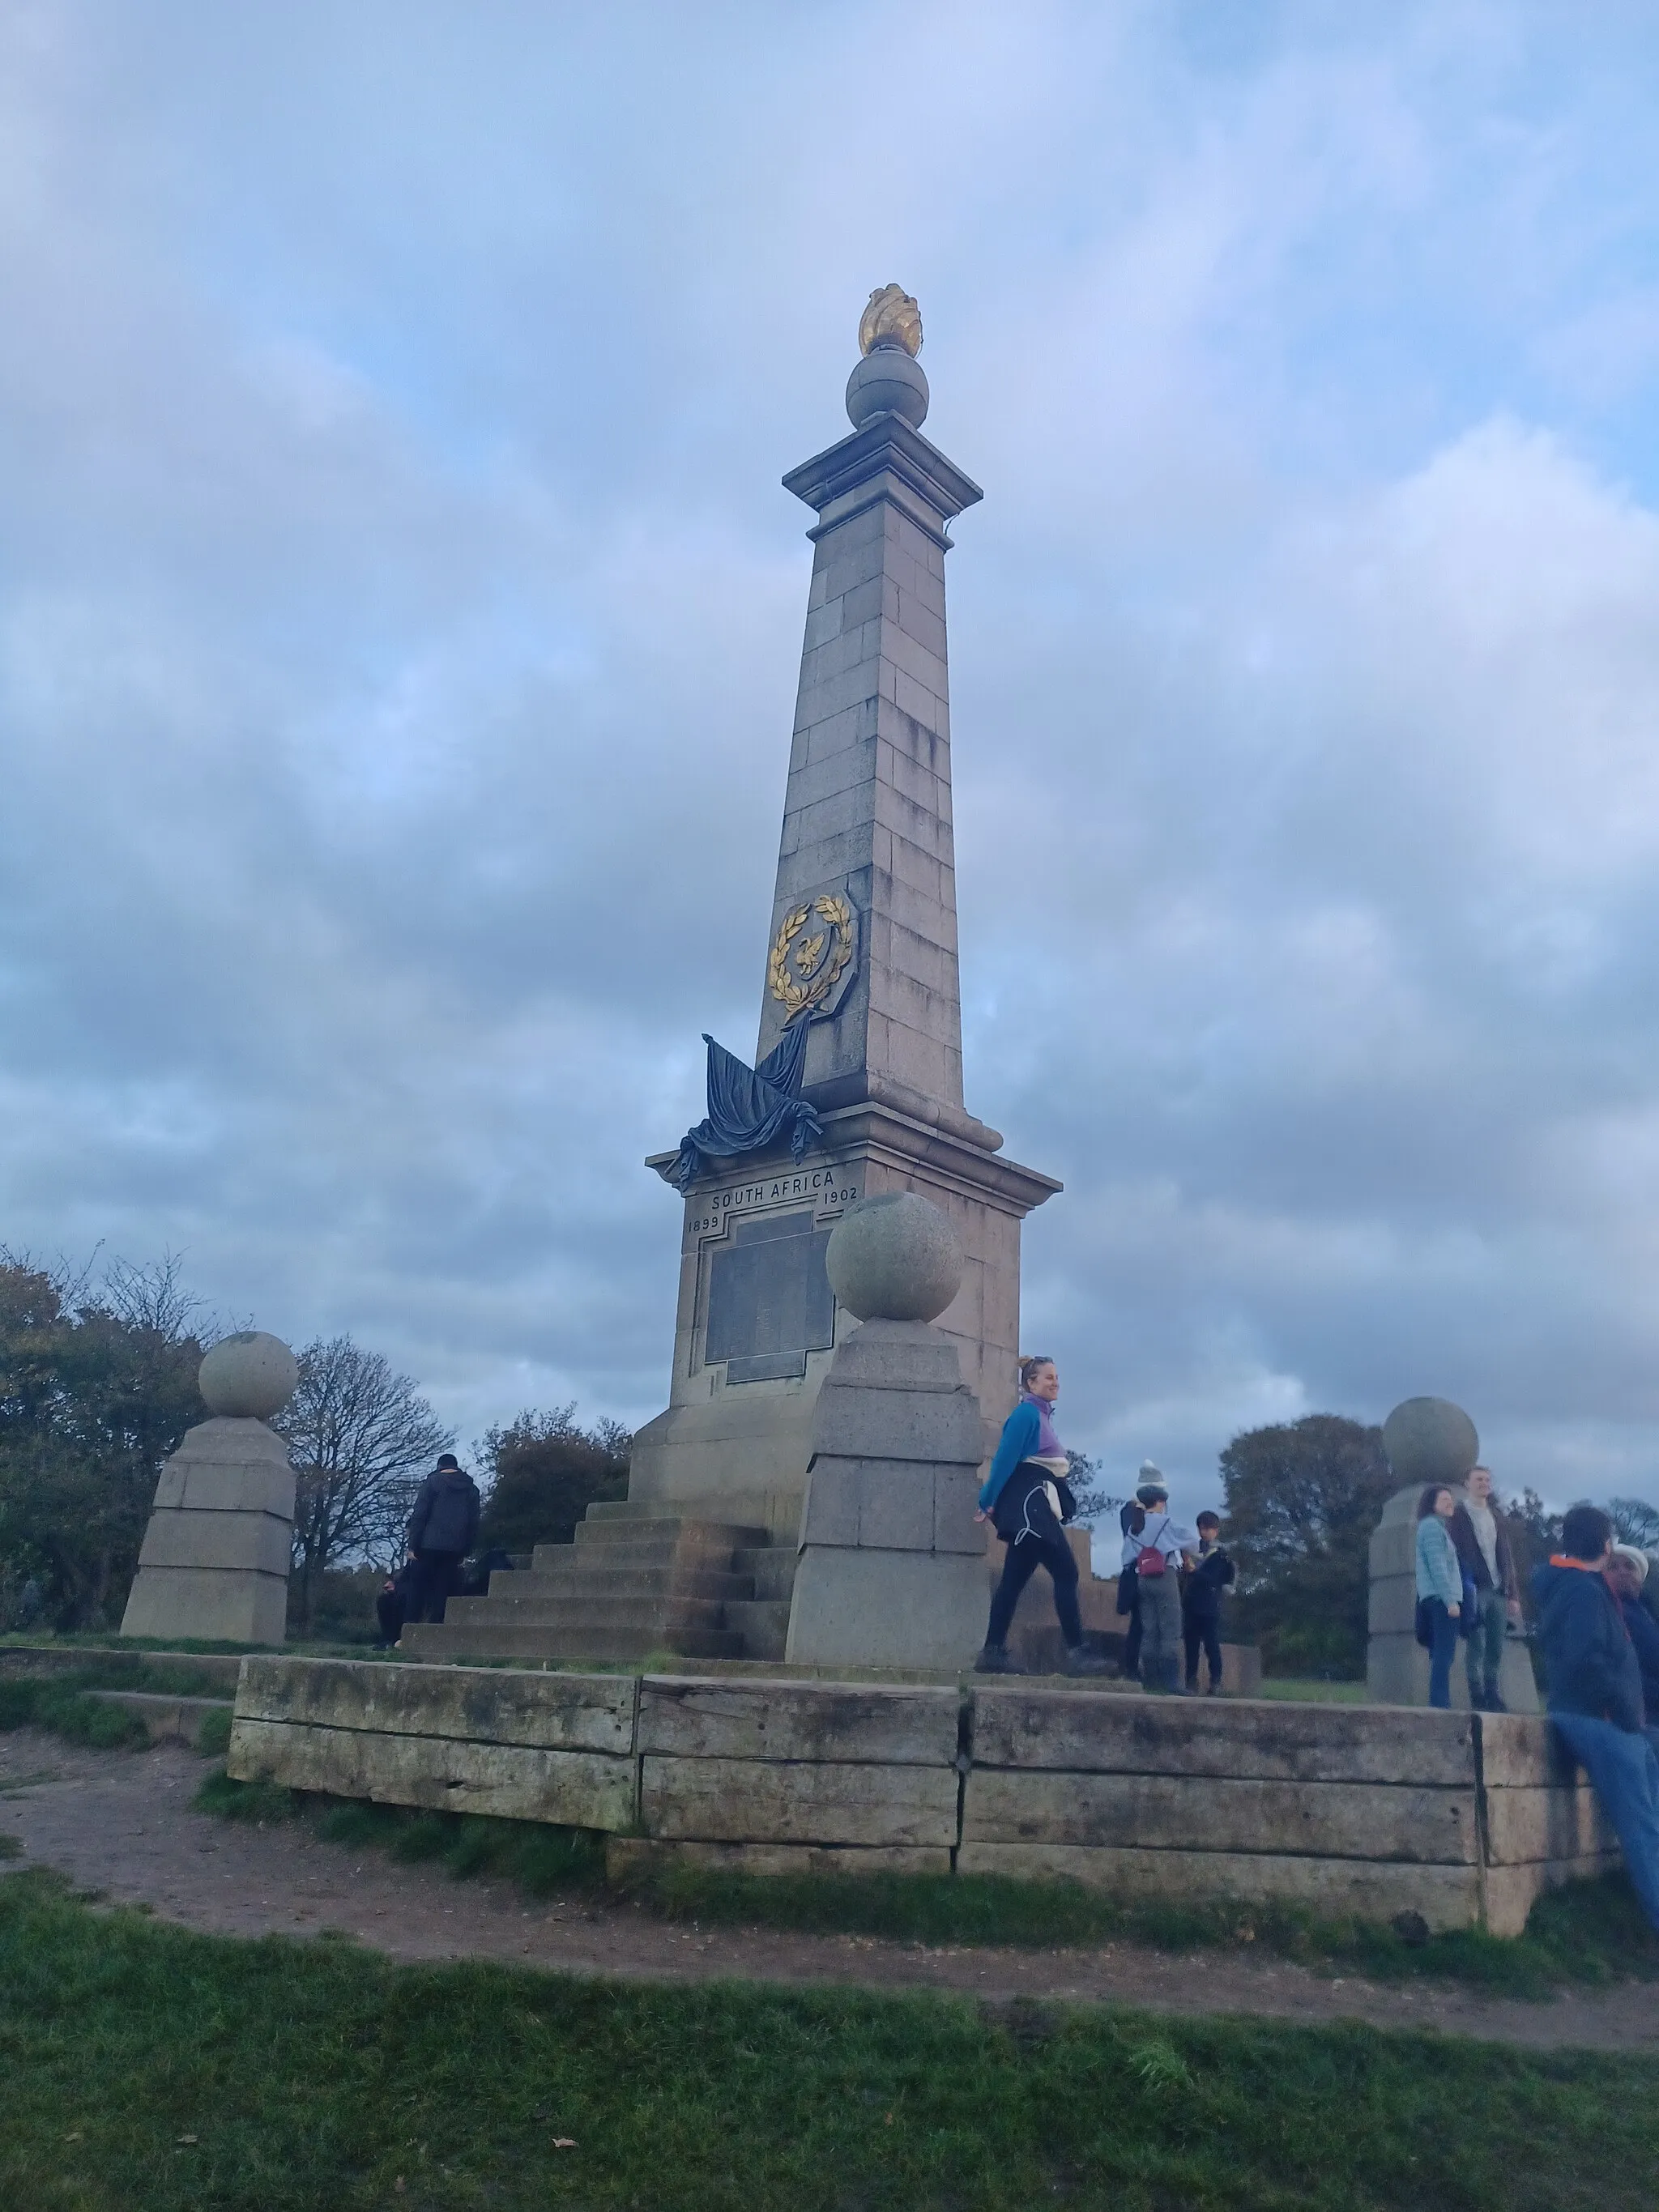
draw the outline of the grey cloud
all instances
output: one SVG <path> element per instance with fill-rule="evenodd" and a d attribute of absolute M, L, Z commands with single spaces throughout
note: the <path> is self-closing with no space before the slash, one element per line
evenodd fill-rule
<path fill-rule="evenodd" d="M 1651 1000 L 1656 520 L 1598 451 L 1571 337 L 1632 293 L 1574 246 L 1588 185 L 1562 154 L 1598 140 L 1593 54 L 1539 113 L 1527 68 L 1548 29 L 1404 9 L 1387 32 L 1331 44 L 1302 9 L 1257 48 L 1202 52 L 1149 10 L 925 10 L 905 24 L 739 9 L 691 27 L 656 9 L 566 24 L 532 7 L 479 19 L 405 5 L 276 20 L 184 6 L 158 22 L 98 6 L 15 15 L 0 130 L 0 724 L 8 804 L 0 828 L 0 1168 L 8 1237 L 47 1249 L 176 1249 L 216 1302 L 298 1337 L 346 1325 L 422 1376 L 466 1433 L 537 1400 L 643 1417 L 661 1401 L 672 1319 L 675 1204 L 639 1164 L 697 1115 L 702 1030 L 751 1042 L 808 561 L 781 471 L 834 437 L 863 293 L 893 275 L 922 295 L 938 439 L 988 490 L 959 528 L 951 585 L 969 1103 L 1069 1187 L 1028 1231 L 1027 1327 L 1064 1357 L 1070 1432 L 1124 1470 L 1148 1452 L 1200 1485 L 1233 1427 L 1326 1404 L 1369 1415 L 1425 1387 L 1462 1396 L 1515 1470 L 1554 1492 L 1647 1486 L 1659 1415 L 1647 1377 L 1656 1092 Z M 865 56 L 878 26 L 897 81 L 927 95 L 872 103 Z M 1516 388 L 1520 337 L 1553 365 L 1543 397 Z M 1529 209 L 1534 268 L 1503 260 Z M 1620 184 L 1651 204 L 1644 152 Z M 1484 336 L 1450 303 L 1478 290 Z"/>

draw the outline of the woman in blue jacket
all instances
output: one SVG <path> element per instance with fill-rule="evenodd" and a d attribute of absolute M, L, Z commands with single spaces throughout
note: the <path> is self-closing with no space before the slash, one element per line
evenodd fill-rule
<path fill-rule="evenodd" d="M 1429 1486 L 1419 1499 L 1415 1545 L 1415 1586 L 1420 1614 L 1428 1631 L 1426 1640 L 1431 1654 L 1430 1706 L 1449 1709 L 1449 1674 L 1457 1644 L 1463 1589 L 1462 1570 L 1448 1525 L 1456 1508 L 1453 1492 L 1442 1486 Z"/>
<path fill-rule="evenodd" d="M 1006 1424 L 980 1497 L 976 1519 L 991 1522 L 1008 1551 L 1000 1582 L 992 1601 L 986 1642 L 975 1663 L 976 1672 L 1015 1674 L 1024 1671 L 1007 1655 L 1006 1638 L 1020 1594 L 1039 1566 L 1046 1567 L 1053 1582 L 1055 1607 L 1066 1650 L 1066 1672 L 1075 1675 L 1107 1672 L 1107 1662 L 1085 1650 L 1077 1597 L 1079 1570 L 1062 1525 L 1076 1513 L 1068 1480 L 1069 1462 L 1054 1429 L 1053 1414 L 1060 1388 L 1053 1358 L 1038 1355 L 1020 1362 L 1021 1396 Z"/>

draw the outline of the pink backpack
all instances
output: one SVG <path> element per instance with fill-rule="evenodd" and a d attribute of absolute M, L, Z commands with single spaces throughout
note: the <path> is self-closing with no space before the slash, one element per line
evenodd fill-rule
<path fill-rule="evenodd" d="M 1135 1571 L 1138 1577 L 1150 1578 L 1163 1577 L 1168 1570 L 1168 1563 L 1163 1552 L 1155 1545 L 1144 1545 L 1139 1552 L 1135 1564 Z M 1166 1514 L 1164 1517 L 1166 1528 L 1170 1523 Z"/>

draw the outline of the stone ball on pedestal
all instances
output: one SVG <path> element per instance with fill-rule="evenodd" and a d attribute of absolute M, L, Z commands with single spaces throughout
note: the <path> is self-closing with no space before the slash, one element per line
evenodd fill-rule
<path fill-rule="evenodd" d="M 948 1217 L 938 1206 L 912 1190 L 874 1195 L 854 1202 L 832 1232 L 825 1253 L 830 1283 L 839 1302 L 861 1321 L 932 1322 L 949 1306 L 959 1289 L 965 1261 L 960 1239 Z"/>
<path fill-rule="evenodd" d="M 288 1403 L 299 1382 L 299 1364 L 289 1346 L 276 1336 L 264 1331 L 242 1331 L 224 1338 L 204 1356 L 198 1379 L 201 1394 L 212 1413 L 224 1418 L 270 1419 Z"/>
<path fill-rule="evenodd" d="M 1479 1459 L 1479 1434 L 1468 1415 L 1451 1401 L 1424 1395 L 1402 1401 L 1389 1414 L 1382 1430 L 1383 1448 L 1392 1470 L 1401 1484 L 1460 1486 Z"/>
<path fill-rule="evenodd" d="M 930 403 L 929 382 L 919 362 L 900 344 L 882 342 L 860 360 L 849 376 L 846 396 L 847 412 L 855 428 L 861 428 L 879 412 L 891 411 L 917 429 L 926 418 Z"/>

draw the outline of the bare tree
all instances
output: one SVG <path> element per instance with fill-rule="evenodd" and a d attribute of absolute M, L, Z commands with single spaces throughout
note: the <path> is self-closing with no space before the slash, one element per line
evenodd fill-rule
<path fill-rule="evenodd" d="M 1610 1498 L 1606 1509 L 1613 1523 L 1618 1540 L 1649 1552 L 1659 1547 L 1659 1510 L 1643 1500 L 1626 1498 Z"/>
<path fill-rule="evenodd" d="M 345 1334 L 314 1341 L 299 1352 L 300 1380 L 294 1400 L 273 1425 L 285 1437 L 298 1480 L 292 1551 L 297 1626 L 307 1628 L 323 1573 L 341 1560 L 359 1559 L 388 1568 L 401 1557 L 404 1529 L 419 1480 L 455 1437 L 438 1419 L 412 1379 L 395 1373 L 383 1355 L 366 1352 Z"/>
<path fill-rule="evenodd" d="M 227 1331 L 198 1296 L 188 1290 L 182 1281 L 182 1256 L 168 1249 L 158 1261 L 137 1265 L 115 1256 L 106 1265 L 94 1302 L 113 1314 L 130 1328 L 150 1331 L 169 1342 L 191 1339 L 205 1351 Z M 93 1301 L 88 1287 L 90 1265 L 81 1278 L 82 1295 L 76 1302 L 83 1305 Z"/>

